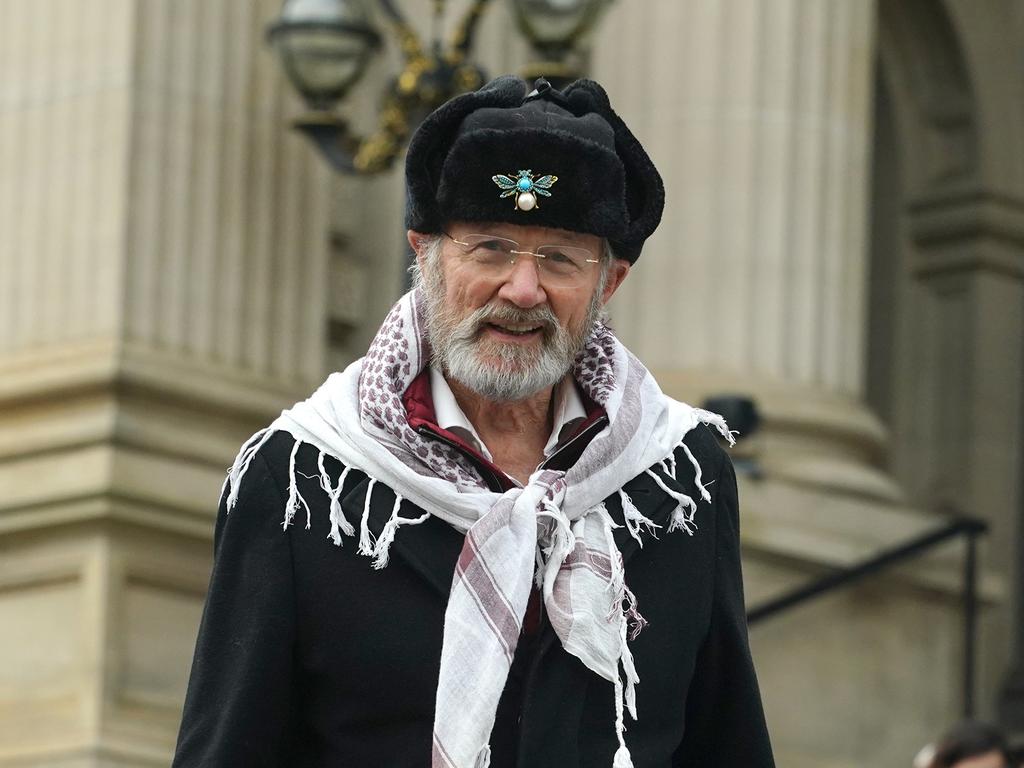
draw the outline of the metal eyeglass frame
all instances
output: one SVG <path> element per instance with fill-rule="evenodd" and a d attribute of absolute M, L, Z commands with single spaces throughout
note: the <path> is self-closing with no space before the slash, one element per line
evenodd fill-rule
<path fill-rule="evenodd" d="M 580 246 L 553 243 L 539 246 L 537 248 L 557 247 L 582 251 L 588 253 L 590 257 L 584 260 L 589 264 L 600 264 L 600 258 L 596 258 L 594 253 L 590 249 Z M 538 263 L 538 267 L 541 263 L 546 263 L 547 256 L 536 251 L 509 249 L 509 255 L 532 255 L 537 259 L 546 260 Z M 518 247 L 519 243 L 513 239 L 498 235 L 493 235 L 485 233 L 468 233 L 472 236 L 489 238 L 514 244 Z M 466 247 L 472 247 L 470 243 L 458 239 L 447 232 L 443 231 L 444 235 L 457 244 Z M 509 263 L 514 267 L 516 259 L 510 258 Z"/>

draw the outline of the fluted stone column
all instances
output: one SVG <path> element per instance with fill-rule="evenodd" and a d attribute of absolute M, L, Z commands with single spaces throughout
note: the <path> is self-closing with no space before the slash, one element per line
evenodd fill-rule
<path fill-rule="evenodd" d="M 328 171 L 286 122 L 298 110 L 262 37 L 265 24 L 279 12 L 279 0 L 12 0 L 0 4 L 0 625 L 0 765 L 165 766 L 169 763 L 209 566 L 213 515 L 224 472 L 241 440 L 281 408 L 307 393 L 323 377 L 327 327 Z"/>
<path fill-rule="evenodd" d="M 593 72 L 654 158 L 665 179 L 667 207 L 662 224 L 612 304 L 613 324 L 671 394 L 698 403 L 711 394 L 744 394 L 756 399 L 765 422 L 747 447 L 763 467 L 762 479 L 740 476 L 745 580 L 749 607 L 811 581 L 823 571 L 855 563 L 933 527 L 934 516 L 902 503 L 903 492 L 883 468 L 887 431 L 865 402 L 868 267 L 867 222 L 877 9 L 874 0 L 652 0 L 613 6 L 595 44 Z M 816 601 L 752 629 L 752 644 L 779 765 L 801 767 L 906 764 L 918 748 L 957 715 L 960 679 L 959 550 Z"/>
<path fill-rule="evenodd" d="M 644 360 L 676 394 L 698 399 L 713 393 L 745 393 L 755 397 L 766 418 L 762 459 L 772 473 L 809 483 L 843 487 L 884 498 L 897 498 L 897 487 L 871 466 L 882 447 L 884 431 L 863 405 L 866 268 L 866 206 L 872 102 L 874 7 L 873 0 L 749 2 L 745 0 L 656 0 L 651 3 L 614 6 L 597 42 L 593 74 L 616 95 L 617 105 L 649 147 L 665 179 L 667 203 L 664 221 L 613 306 L 617 328 Z"/>

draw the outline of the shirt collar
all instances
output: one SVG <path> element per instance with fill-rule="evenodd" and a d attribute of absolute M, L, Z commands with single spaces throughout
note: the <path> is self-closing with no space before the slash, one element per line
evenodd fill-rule
<path fill-rule="evenodd" d="M 430 382 L 436 422 L 438 426 L 460 437 L 490 462 L 494 459 L 471 423 L 459 406 L 446 380 L 437 367 L 430 366 Z M 569 435 L 580 420 L 587 418 L 587 412 L 571 377 L 567 376 L 554 389 L 553 429 L 543 450 L 545 459 L 553 454 L 561 441 L 563 435 Z"/>

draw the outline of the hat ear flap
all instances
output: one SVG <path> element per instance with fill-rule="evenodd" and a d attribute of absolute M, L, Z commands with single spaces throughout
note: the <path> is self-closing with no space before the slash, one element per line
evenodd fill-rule
<path fill-rule="evenodd" d="M 444 224 L 436 199 L 436 193 L 445 159 L 452 145 L 452 139 L 465 117 L 477 109 L 494 107 L 507 108 L 520 105 L 526 93 L 526 83 L 516 76 L 503 76 L 493 80 L 479 90 L 466 93 L 452 99 L 430 114 L 417 129 L 409 144 L 405 171 L 407 200 L 406 211 L 406 228 L 421 232 L 439 232 Z"/>
<path fill-rule="evenodd" d="M 629 219 L 625 237 L 611 244 L 617 255 L 632 262 L 638 257 L 644 241 L 654 232 L 660 222 L 664 206 L 664 190 L 663 181 L 646 151 L 611 106 L 606 91 L 595 81 L 583 79 L 572 84 L 566 89 L 565 94 L 575 114 L 592 111 L 600 115 L 612 126 L 615 135 L 616 151 L 624 165 L 626 205 Z"/>

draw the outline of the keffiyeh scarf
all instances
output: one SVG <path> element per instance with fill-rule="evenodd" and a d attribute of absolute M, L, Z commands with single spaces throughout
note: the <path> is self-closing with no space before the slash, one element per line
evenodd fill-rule
<path fill-rule="evenodd" d="M 663 472 L 675 476 L 675 451 L 680 446 L 694 467 L 697 490 L 709 501 L 698 463 L 682 440 L 700 422 L 713 425 L 731 442 L 731 435 L 721 417 L 666 397 L 643 365 L 601 324 L 596 325 L 571 372 L 582 389 L 606 411 L 609 422 L 591 441 L 573 467 L 565 471 L 538 468 L 525 486 L 500 493 L 490 491 L 466 457 L 452 447 L 415 432 L 408 424 L 401 395 L 429 361 L 421 298 L 413 290 L 391 309 L 365 357 L 332 376 L 306 401 L 296 404 L 244 445 L 229 472 L 226 484 L 228 510 L 237 502 L 241 480 L 258 449 L 277 431 L 289 432 L 296 440 L 290 457 L 290 482 L 283 523 L 286 529 L 303 510 L 309 529 L 311 509 L 297 488 L 295 464 L 298 447 L 306 442 L 319 450 L 320 484 L 330 501 L 330 538 L 340 547 L 344 535 L 357 539 L 357 551 L 379 568 L 387 566 L 390 545 L 402 526 L 422 523 L 433 514 L 465 534 L 446 610 L 433 735 L 432 768 L 485 768 L 490 764 L 489 736 L 513 658 L 532 586 L 537 583 L 549 621 L 564 649 L 614 686 L 618 747 L 612 768 L 633 767 L 624 739 L 624 709 L 636 720 L 634 686 L 639 682 L 628 643 L 644 623 L 625 580 L 622 558 L 611 535 L 616 526 L 603 501 L 613 495 L 620 497 L 626 528 L 639 541 L 658 527 L 635 507 L 622 486 L 645 471 L 678 503 L 667 530 L 694 531 L 695 500 L 665 484 Z M 370 479 L 360 519 L 347 519 L 339 501 L 347 474 L 356 469 Z M 397 494 L 390 519 L 378 535 L 370 533 L 368 522 L 373 487 L 381 482 Z M 323 465 L 329 454 L 345 467 L 338 479 L 333 481 Z M 403 498 L 424 512 L 417 518 L 399 514 Z"/>

